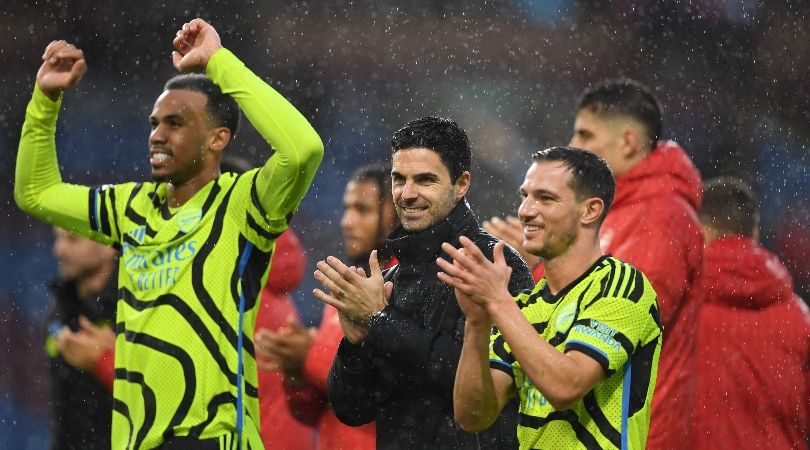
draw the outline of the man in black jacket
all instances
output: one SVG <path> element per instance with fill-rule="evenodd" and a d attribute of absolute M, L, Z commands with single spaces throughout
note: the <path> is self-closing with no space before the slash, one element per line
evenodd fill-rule
<path fill-rule="evenodd" d="M 112 362 L 100 363 L 99 359 L 114 346 L 114 332 L 117 292 L 117 280 L 115 276 L 118 252 L 114 249 L 56 227 L 53 253 L 59 262 L 59 278 L 51 285 L 53 296 L 47 319 L 46 351 L 49 357 L 52 450 L 77 450 L 110 449 L 112 409 L 113 400 L 111 390 L 104 383 L 112 383 Z"/>
<path fill-rule="evenodd" d="M 453 420 L 453 386 L 462 343 L 465 318 L 458 306 L 452 288 L 438 280 L 436 258 L 442 256 L 441 242 L 459 243 L 459 236 L 467 236 L 491 259 L 496 239 L 482 230 L 464 197 L 470 185 L 470 144 L 464 131 L 453 120 L 425 117 L 409 123 L 392 138 L 392 190 L 394 202 L 401 224 L 389 237 L 386 245 L 392 249 L 399 263 L 383 275 L 374 252 L 370 258 L 370 273 L 344 264 L 334 256 L 318 263 L 315 277 L 331 294 L 315 289 L 315 296 L 339 309 L 341 325 L 346 336 L 341 342 L 328 379 L 329 403 L 339 419 L 350 426 L 377 420 L 377 448 L 480 448 L 505 449 L 517 447 L 515 428 L 516 408 L 506 408 L 497 425 L 481 433 L 464 433 Z M 505 253 L 507 263 L 512 269 L 509 290 L 515 292 L 532 288 L 533 281 L 525 262 L 511 247 Z"/>

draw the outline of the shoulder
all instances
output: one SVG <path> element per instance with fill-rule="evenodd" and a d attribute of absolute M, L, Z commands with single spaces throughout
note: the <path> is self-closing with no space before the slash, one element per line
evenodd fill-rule
<path fill-rule="evenodd" d="M 604 259 L 598 268 L 588 277 L 601 284 L 601 296 L 629 300 L 634 303 L 645 302 L 655 302 L 656 294 L 648 278 L 641 270 L 630 264 L 615 257 L 611 256 Z"/>

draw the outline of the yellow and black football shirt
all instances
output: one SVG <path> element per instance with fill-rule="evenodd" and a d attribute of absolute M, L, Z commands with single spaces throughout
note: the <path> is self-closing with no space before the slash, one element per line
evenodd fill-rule
<path fill-rule="evenodd" d="M 580 277 L 555 295 L 551 295 L 544 278 L 530 291 L 521 294 L 515 298 L 523 314 L 538 332 L 539 337 L 563 352 L 574 350 L 587 354 L 602 365 L 607 377 L 569 409 L 558 411 L 544 398 L 543 394 L 522 371 L 520 362 L 514 359 L 508 343 L 496 328 L 492 333 L 490 345 L 490 364 L 492 368 L 501 370 L 513 377 L 520 402 L 517 433 L 521 449 L 644 449 L 649 427 L 650 406 L 655 386 L 662 336 L 657 297 L 647 278 L 637 269 L 613 257 L 603 256 Z"/>
<path fill-rule="evenodd" d="M 256 129 L 274 146 L 275 152 L 264 166 L 239 175 L 226 173 L 209 183 L 178 209 L 168 208 L 165 183 L 130 183 L 91 188 L 63 183 L 58 170 L 54 140 L 56 118 L 61 101 L 52 102 L 37 88 L 28 108 L 20 148 L 15 195 L 25 210 L 48 222 L 121 249 L 119 267 L 113 425 L 113 449 L 155 448 L 171 436 L 214 438 L 236 445 L 237 422 L 243 423 L 244 448 L 261 448 L 255 353 L 252 339 L 258 302 L 267 276 L 276 237 L 288 227 L 288 220 L 306 192 L 323 155 L 322 142 L 305 118 L 288 102 L 246 68 L 233 54 L 223 48 L 211 58 L 206 73 L 225 93 L 233 96 Z M 240 360 L 243 364 L 244 380 L 240 379 Z M 240 321 L 240 301 L 245 313 Z"/>

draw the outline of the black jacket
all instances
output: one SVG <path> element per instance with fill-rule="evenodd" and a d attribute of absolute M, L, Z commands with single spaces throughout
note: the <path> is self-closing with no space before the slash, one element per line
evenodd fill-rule
<path fill-rule="evenodd" d="M 51 395 L 51 430 L 52 450 L 89 449 L 110 449 L 111 443 L 112 396 L 94 376 L 71 366 L 55 351 L 52 342 L 53 336 L 63 325 L 67 325 L 74 331 L 78 330 L 78 316 L 83 315 L 96 324 L 103 323 L 114 328 L 115 324 L 115 311 L 117 298 L 116 275 L 112 274 L 106 286 L 98 295 L 80 299 L 72 282 L 52 282 L 53 301 L 48 317 L 48 332 L 46 347 L 49 353 L 49 364 Z"/>
<path fill-rule="evenodd" d="M 377 448 L 408 449 L 473 448 L 502 449 L 517 448 L 516 427 L 517 404 L 508 405 L 499 419 L 490 429 L 480 433 L 466 433 L 454 421 L 452 396 L 456 371 L 461 351 L 465 318 L 458 305 L 451 287 L 438 280 L 436 258 L 445 255 L 440 249 L 442 242 L 448 242 L 457 247 L 461 235 L 469 237 L 491 259 L 496 239 L 482 229 L 466 201 L 461 201 L 448 217 L 428 230 L 412 234 L 399 227 L 390 236 L 387 243 L 394 251 L 399 264 L 384 274 L 394 285 L 392 295 L 381 319 L 370 328 L 367 338 L 357 347 L 343 338 L 328 378 L 328 394 L 331 407 L 341 421 L 350 425 L 359 425 L 376 420 Z M 507 264 L 513 268 L 509 289 L 514 292 L 531 288 L 534 283 L 527 265 L 514 249 L 507 247 L 505 253 Z"/>

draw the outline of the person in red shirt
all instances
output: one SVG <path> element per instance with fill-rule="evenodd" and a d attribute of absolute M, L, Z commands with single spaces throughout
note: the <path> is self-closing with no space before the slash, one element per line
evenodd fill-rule
<path fill-rule="evenodd" d="M 290 228 L 278 237 L 274 251 L 271 269 L 264 287 L 256 321 L 256 333 L 278 332 L 293 324 L 299 324 L 299 315 L 289 294 L 299 286 L 303 278 L 306 266 L 306 260 L 303 249 L 297 237 Z M 281 450 L 306 450 L 314 448 L 315 437 L 313 427 L 298 421 L 287 402 L 285 383 L 281 374 L 274 370 L 258 370 L 258 384 L 261 438 L 266 448 Z"/>
<path fill-rule="evenodd" d="M 706 242 L 705 256 L 706 262 L 705 300 L 700 312 L 698 329 L 696 390 L 693 410 L 691 445 L 692 449 L 747 448 L 790 449 L 806 448 L 810 413 L 810 312 L 795 292 L 790 274 L 777 257 L 757 243 L 759 232 L 759 212 L 754 193 L 742 181 L 732 178 L 719 178 L 707 182 L 704 191 L 704 203 L 699 215 Z"/>
<path fill-rule="evenodd" d="M 664 330 L 663 346 L 660 358 L 657 386 L 653 400 L 648 449 L 680 449 L 689 441 L 691 405 L 694 388 L 694 327 L 702 294 L 703 241 L 697 215 L 702 199 L 702 180 L 688 155 L 677 143 L 661 139 L 663 129 L 660 103 L 649 89 L 634 80 L 606 81 L 588 89 L 581 96 L 576 109 L 574 133 L 569 146 L 591 151 L 606 160 L 616 179 L 615 201 L 600 231 L 600 240 L 603 251 L 631 264 L 647 275 L 657 293 Z M 484 223 L 484 228 L 519 250 L 533 269 L 535 279 L 541 279 L 544 271 L 537 258 L 524 251 L 522 227 L 517 217 L 494 218 Z"/>
<path fill-rule="evenodd" d="M 307 330 L 293 321 L 277 332 L 261 332 L 256 335 L 257 351 L 271 361 L 266 368 L 280 370 L 284 375 L 288 402 L 293 413 L 301 422 L 318 427 L 318 449 L 374 449 L 376 444 L 374 423 L 353 427 L 342 424 L 329 408 L 326 393 L 327 376 L 343 334 L 336 309 L 327 304 L 318 330 Z M 343 202 L 344 211 L 341 221 L 345 251 L 354 266 L 361 267 L 368 273 L 368 260 L 372 250 L 379 249 L 381 267 L 390 267 L 396 262 L 391 253 L 383 247 L 385 239 L 398 223 L 391 197 L 390 169 L 379 164 L 359 168 L 352 176 L 345 190 Z"/>

